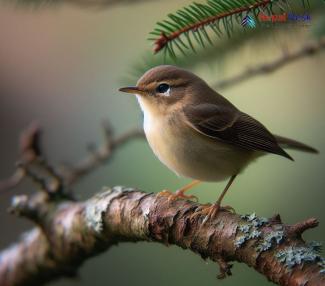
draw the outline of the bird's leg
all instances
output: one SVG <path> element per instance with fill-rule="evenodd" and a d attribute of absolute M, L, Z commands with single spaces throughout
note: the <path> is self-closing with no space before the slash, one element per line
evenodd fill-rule
<path fill-rule="evenodd" d="M 206 215 L 204 221 L 206 221 L 215 217 L 220 210 L 233 211 L 235 210 L 230 206 L 221 207 L 221 203 L 225 195 L 232 184 L 237 175 L 233 175 L 228 182 L 225 188 L 215 203 L 206 207 L 207 206 L 203 206 L 205 207 L 192 215 Z"/>
<path fill-rule="evenodd" d="M 184 186 L 180 189 L 179 189 L 174 193 L 171 192 L 167 190 L 164 190 L 158 194 L 161 195 L 165 195 L 169 196 L 169 200 L 174 200 L 178 198 L 187 199 L 194 199 L 198 202 L 198 198 L 196 196 L 192 195 L 185 195 L 185 192 L 189 190 L 200 183 L 202 181 L 197 180 L 193 180 L 192 182 Z"/>
<path fill-rule="evenodd" d="M 235 179 L 237 175 L 233 175 L 228 182 L 225 188 L 214 205 L 216 205 L 220 210 L 221 203 L 228 190 L 232 184 Z M 226 206 L 222 208 L 226 210 L 230 210 L 234 211 L 234 209 L 230 206 Z"/>

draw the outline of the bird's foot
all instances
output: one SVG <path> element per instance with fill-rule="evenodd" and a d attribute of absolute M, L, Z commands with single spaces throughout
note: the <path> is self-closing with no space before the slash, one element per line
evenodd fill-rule
<path fill-rule="evenodd" d="M 193 214 L 192 215 L 191 217 L 204 216 L 203 224 L 209 220 L 211 220 L 215 219 L 220 211 L 232 212 L 235 213 L 235 211 L 233 207 L 227 205 L 222 207 L 219 203 L 215 203 L 211 205 L 211 204 L 204 205 L 197 211 Z"/>
<path fill-rule="evenodd" d="M 185 191 L 182 190 L 178 190 L 174 193 L 174 197 L 184 199 L 190 200 L 194 200 L 194 201 L 198 202 L 198 197 L 194 195 L 187 195 L 186 196 Z"/>
<path fill-rule="evenodd" d="M 164 190 L 160 192 L 159 191 L 158 196 L 169 196 L 168 201 L 170 201 L 170 202 L 175 200 L 178 199 L 195 200 L 197 202 L 198 202 L 198 198 L 196 196 L 192 195 L 186 195 L 184 190 L 178 190 L 174 193 L 168 190 Z"/>

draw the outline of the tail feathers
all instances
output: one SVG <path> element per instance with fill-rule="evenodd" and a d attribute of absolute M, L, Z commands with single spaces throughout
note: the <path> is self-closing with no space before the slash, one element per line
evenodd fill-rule
<path fill-rule="evenodd" d="M 320 152 L 316 149 L 303 143 L 291 139 L 276 135 L 274 135 L 278 143 L 282 148 L 289 149 L 297 150 L 305 152 L 316 154 Z"/>
<path fill-rule="evenodd" d="M 279 148 L 277 153 L 275 153 L 286 158 L 292 161 L 294 161 L 294 160 L 286 151 L 281 148 L 281 146 L 277 147 Z"/>

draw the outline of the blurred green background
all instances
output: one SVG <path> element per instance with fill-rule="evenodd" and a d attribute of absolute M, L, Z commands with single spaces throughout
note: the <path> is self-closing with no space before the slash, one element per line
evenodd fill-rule
<path fill-rule="evenodd" d="M 53 163 L 74 162 L 85 156 L 88 142 L 101 142 L 100 121 L 109 118 L 117 134 L 142 125 L 142 115 L 134 97 L 119 93 L 117 89 L 122 85 L 121 78 L 127 75 L 135 62 L 140 61 L 144 51 L 150 49 L 150 43 L 145 40 L 157 21 L 190 1 L 146 1 L 135 5 L 117 5 L 100 9 L 87 9 L 71 5 L 48 6 L 35 9 L 5 4 L 0 5 L 0 178 L 11 176 L 18 155 L 17 142 L 20 131 L 35 119 L 44 127 L 44 146 L 47 155 Z M 254 211 L 259 215 L 269 217 L 279 212 L 286 223 L 293 223 L 312 216 L 319 219 L 320 225 L 317 229 L 307 232 L 304 238 L 323 241 L 325 232 L 325 175 L 325 97 L 324 93 L 325 53 L 295 62 L 268 76 L 258 77 L 220 92 L 242 110 L 250 114 L 262 122 L 273 132 L 300 140 L 317 148 L 322 152 L 318 156 L 295 152 L 289 152 L 295 159 L 295 163 L 276 156 L 264 157 L 249 167 L 236 181 L 223 203 L 233 205 L 238 213 L 250 213 Z M 80 277 L 74 280 L 64 279 L 50 284 L 55 286 L 64 285 L 187 285 L 270 285 L 264 277 L 244 265 L 236 263 L 231 277 L 223 281 L 216 281 L 217 265 L 209 261 L 205 262 L 195 254 L 176 247 L 168 247 L 152 243 L 138 243 L 115 246 L 107 252 L 86 262 L 80 271 Z M 157 160 L 143 139 L 128 144 L 116 153 L 112 162 L 82 180 L 75 188 L 79 197 L 85 199 L 100 190 L 102 186 L 125 185 L 156 192 L 165 189 L 175 190 L 189 181 L 177 177 Z M 218 80 L 237 73 L 255 63 L 267 61 L 278 56 L 284 47 L 289 50 L 299 48 L 309 38 L 309 31 L 314 25 L 313 19 L 310 27 L 298 27 L 279 32 L 265 31 L 265 40 L 257 44 L 250 43 L 243 46 L 229 58 L 226 65 L 214 66 L 204 61 L 193 70 L 212 84 Z M 7 214 L 6 210 L 14 194 L 30 194 L 35 190 L 30 182 L 25 182 L 16 189 L 0 195 L 0 221 L 2 228 L 0 238 L 0 249 L 4 248 L 15 241 L 23 231 L 32 227 L 31 223 Z M 215 184 L 204 184 L 191 191 L 203 202 L 215 200 L 226 182 Z"/>

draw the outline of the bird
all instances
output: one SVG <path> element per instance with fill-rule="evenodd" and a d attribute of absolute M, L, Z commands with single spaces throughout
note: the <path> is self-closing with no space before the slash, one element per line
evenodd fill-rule
<path fill-rule="evenodd" d="M 189 190 L 203 181 L 208 182 L 218 182 L 228 179 L 228 183 L 214 203 L 207 206 L 203 212 L 207 217 L 213 217 L 222 209 L 228 210 L 232 207 L 221 207 L 221 202 L 235 179 L 248 165 L 260 157 L 269 154 L 278 155 L 293 161 L 293 158 L 283 149 L 293 149 L 313 153 L 319 153 L 316 149 L 298 141 L 273 134 L 261 123 L 249 115 L 241 111 L 228 100 L 213 89 L 202 79 L 190 71 L 171 65 L 159 65 L 148 70 L 137 82 L 136 86 L 124 87 L 119 89 L 119 91 L 135 95 L 144 114 L 143 127 L 147 140 L 154 153 L 162 163 L 179 176 L 193 179 L 191 183 L 171 194 L 173 198 L 193 199 L 197 197 L 184 194 Z"/>

